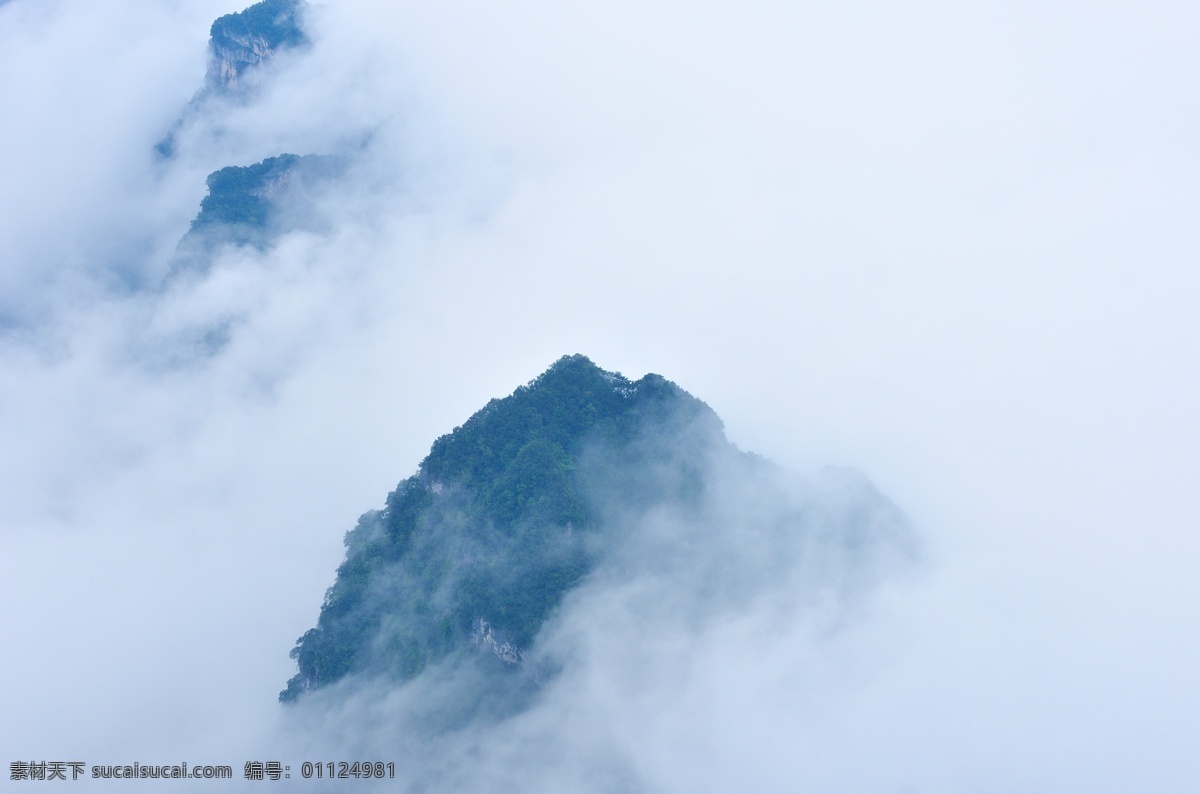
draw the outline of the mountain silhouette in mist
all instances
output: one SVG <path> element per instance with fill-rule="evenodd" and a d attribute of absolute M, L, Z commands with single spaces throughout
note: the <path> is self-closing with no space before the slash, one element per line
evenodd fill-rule
<path fill-rule="evenodd" d="M 251 246 L 263 251 L 285 233 L 301 230 L 319 232 L 326 228 L 317 196 L 344 173 L 348 160 L 335 155 L 282 153 L 248 165 L 229 165 L 207 175 L 207 192 L 188 231 L 179 242 L 168 271 L 169 278 L 186 271 L 206 272 L 217 252 L 225 246 Z M 301 24 L 307 5 L 303 0 L 263 0 L 242 11 L 221 16 L 211 24 L 208 63 L 204 83 L 165 138 L 154 148 L 167 161 L 178 153 L 181 132 L 189 124 L 205 116 L 222 117 L 231 106 L 252 104 L 272 74 L 267 67 L 285 50 L 305 51 L 311 43 Z M 209 134 L 219 135 L 219 125 Z"/>
<path fill-rule="evenodd" d="M 344 173 L 345 159 L 336 156 L 282 154 L 248 166 L 228 166 L 210 174 L 206 181 L 208 191 L 188 231 L 179 243 L 171 264 L 171 274 L 185 270 L 202 271 L 208 267 L 215 251 L 226 245 L 248 245 L 262 250 L 283 234 L 297 230 L 320 231 L 327 225 L 314 196 Z"/>
<path fill-rule="evenodd" d="M 245 102 L 252 98 L 262 79 L 264 68 L 282 52 L 306 47 L 311 42 L 300 24 L 307 5 L 303 0 L 263 0 L 239 12 L 223 15 L 212 23 L 208 48 L 208 62 L 204 82 L 167 134 L 154 148 L 159 156 L 168 159 L 175 156 L 179 144 L 178 137 L 183 127 L 217 101 Z"/>
<path fill-rule="evenodd" d="M 453 432 L 438 439 L 417 471 L 388 496 L 384 510 L 366 513 L 346 538 L 347 554 L 325 599 L 317 626 L 301 637 L 292 653 L 300 668 L 280 697 L 286 701 L 355 672 L 382 673 L 404 681 L 449 655 L 468 653 L 491 655 L 504 666 L 518 667 L 542 625 L 564 597 L 588 572 L 602 548 L 600 513 L 587 482 L 599 465 L 646 473 L 627 482 L 622 496 L 630 505 L 685 495 L 701 486 L 699 468 L 679 479 L 650 476 L 656 458 L 685 447 L 700 455 L 708 447 L 733 448 L 725 441 L 720 420 L 708 406 L 656 374 L 632 382 L 578 355 L 562 358 L 539 377 L 507 398 L 493 400 Z"/>
<path fill-rule="evenodd" d="M 307 45 L 308 39 L 300 25 L 300 16 L 305 5 L 299 0 L 264 0 L 240 12 L 225 15 L 214 21 L 210 31 L 210 61 L 206 79 L 206 87 L 228 91 L 238 89 L 245 74 L 267 62 L 280 51 Z"/>
<path fill-rule="evenodd" d="M 797 559 L 800 539 L 833 537 L 841 547 L 866 549 L 883 537 L 890 543 L 896 510 L 860 476 L 837 475 L 837 489 L 845 495 L 834 509 L 813 503 L 766 520 L 767 528 L 754 536 L 752 526 L 779 501 L 771 485 L 780 470 L 757 456 L 741 452 L 725 438 L 722 422 L 710 407 L 658 374 L 631 381 L 578 355 L 560 359 L 536 379 L 504 399 L 494 399 L 453 432 L 437 439 L 416 472 L 388 495 L 384 509 L 365 513 L 346 537 L 346 557 L 324 599 L 316 626 L 301 636 L 291 654 L 299 668 L 279 697 L 284 703 L 351 677 L 404 683 L 435 665 L 471 665 L 480 691 L 535 689 L 555 667 L 533 652 L 541 631 L 559 615 L 564 600 L 602 567 L 639 567 L 637 556 L 660 556 L 653 563 L 686 565 L 691 545 L 733 543 L 733 551 L 705 564 L 725 567 L 699 583 L 705 599 L 721 591 L 726 602 L 736 603 L 787 560 Z M 676 515 L 686 535 L 651 552 L 628 552 L 639 545 L 629 537 L 653 515 Z M 727 531 L 741 523 L 749 527 L 743 539 Z M 718 534 L 702 527 L 720 522 Z"/>

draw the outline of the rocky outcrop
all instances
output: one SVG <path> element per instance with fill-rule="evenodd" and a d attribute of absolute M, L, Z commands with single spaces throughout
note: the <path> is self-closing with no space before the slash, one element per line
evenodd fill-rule
<path fill-rule="evenodd" d="M 281 50 L 305 44 L 307 39 L 299 24 L 302 7 L 300 0 L 265 0 L 240 12 L 220 17 L 212 24 L 210 46 L 210 61 L 205 85 L 210 89 L 233 91 L 241 88 L 246 74 L 269 60 Z"/>
<path fill-rule="evenodd" d="M 220 43 L 213 41 L 211 53 L 212 58 L 207 79 L 208 84 L 216 89 L 235 90 L 239 87 L 239 78 L 249 69 L 260 65 L 274 54 L 275 50 L 271 48 L 266 38 L 258 35 L 248 35 L 242 36 L 233 35 L 225 37 Z"/>
<path fill-rule="evenodd" d="M 173 158 L 181 130 L 202 115 L 202 110 L 215 97 L 239 97 L 243 99 L 253 95 L 248 90 L 254 82 L 250 77 L 283 51 L 307 45 L 309 41 L 301 26 L 304 0 L 264 0 L 240 12 L 222 16 L 213 23 L 210 34 L 209 57 L 204 86 L 197 92 L 163 139 L 156 144 L 155 151 L 163 158 Z"/>
<path fill-rule="evenodd" d="M 505 663 L 515 665 L 522 662 L 524 654 L 517 646 L 510 642 L 497 638 L 493 627 L 487 620 L 477 617 L 474 622 L 474 627 L 471 642 L 472 646 L 482 651 L 491 653 Z"/>

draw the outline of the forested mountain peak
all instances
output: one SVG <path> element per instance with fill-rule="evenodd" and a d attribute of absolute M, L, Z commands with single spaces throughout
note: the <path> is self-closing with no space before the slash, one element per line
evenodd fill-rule
<path fill-rule="evenodd" d="M 282 234 L 299 230 L 320 231 L 326 223 L 318 197 L 345 169 L 345 160 L 329 155 L 299 155 L 286 153 L 246 166 L 228 166 L 210 174 L 206 181 L 208 191 L 187 233 L 180 241 L 172 265 L 172 274 L 184 270 L 203 271 L 210 264 L 213 252 L 223 245 L 252 245 L 262 250 Z"/>
<path fill-rule="evenodd" d="M 365 514 L 346 538 L 347 555 L 323 604 L 317 627 L 302 636 L 293 652 L 300 669 L 280 698 L 285 701 L 358 672 L 409 678 L 440 659 L 482 649 L 508 664 L 517 665 L 566 592 L 581 582 L 603 549 L 603 517 L 613 506 L 599 496 L 599 484 L 625 478 L 619 501 L 624 509 L 686 495 L 700 487 L 701 459 L 715 448 L 739 455 L 724 439 L 721 422 L 709 407 L 663 377 L 651 374 L 635 381 L 602 369 L 580 354 L 560 359 L 541 375 L 506 398 L 494 399 L 451 433 L 438 438 L 416 472 L 388 495 L 384 509 Z M 667 478 L 650 471 L 657 465 L 680 470 Z M 680 449 L 697 459 L 679 462 Z"/>
<path fill-rule="evenodd" d="M 303 5 L 302 0 L 263 0 L 239 12 L 224 15 L 215 20 L 211 28 L 210 50 L 212 59 L 206 81 L 209 86 L 216 88 L 233 89 L 238 87 L 239 79 L 245 72 L 269 59 L 280 50 L 305 44 L 308 40 L 298 22 Z"/>
<path fill-rule="evenodd" d="M 519 453 L 520 446 L 539 439 L 575 454 L 584 442 L 598 434 L 614 439 L 631 431 L 633 422 L 660 414 L 681 412 L 691 419 L 707 421 L 712 431 L 719 433 L 723 426 L 713 410 L 660 375 L 650 374 L 633 383 L 618 373 L 605 371 L 581 354 L 561 358 L 544 373 L 506 398 L 493 400 L 452 433 L 438 438 L 421 467 L 422 476 L 435 478 L 464 477 L 470 482 L 494 476 Z"/>
<path fill-rule="evenodd" d="M 291 702 L 321 689 L 334 700 L 369 690 L 371 699 L 412 682 L 419 694 L 406 699 L 417 730 L 459 727 L 480 716 L 513 714 L 576 667 L 581 656 L 563 648 L 651 611 L 662 626 L 705 626 L 771 592 L 850 602 L 876 581 L 884 561 L 911 554 L 907 526 L 896 508 L 853 470 L 829 471 L 808 484 L 730 443 L 714 410 L 667 379 L 651 373 L 635 381 L 602 369 L 581 354 L 561 358 L 536 378 L 504 398 L 492 400 L 452 432 L 437 439 L 415 472 L 388 495 L 382 509 L 365 513 L 345 538 L 346 555 L 322 605 L 316 626 L 300 637 L 292 653 L 299 669 L 279 698 Z"/>

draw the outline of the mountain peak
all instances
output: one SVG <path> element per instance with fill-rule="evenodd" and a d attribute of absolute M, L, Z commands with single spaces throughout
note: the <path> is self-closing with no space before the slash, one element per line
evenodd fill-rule
<path fill-rule="evenodd" d="M 210 87 L 231 90 L 238 88 L 240 79 L 248 70 L 264 63 L 280 50 L 304 45 L 309 41 L 300 26 L 301 0 L 264 0 L 238 12 L 224 15 L 213 22 L 210 32 L 211 60 L 206 82 Z"/>
<path fill-rule="evenodd" d="M 740 456 L 724 438 L 720 421 L 709 407 L 660 375 L 648 375 L 633 383 L 618 373 L 603 370 L 582 354 L 562 357 L 543 373 L 505 398 L 492 400 L 457 429 L 437 439 L 415 473 L 388 495 L 384 509 L 365 514 L 346 538 L 347 555 L 323 604 L 317 626 L 301 637 L 292 653 L 300 669 L 280 697 L 287 701 L 356 673 L 412 678 L 429 664 L 490 648 L 506 665 L 521 659 L 567 592 L 583 581 L 605 546 L 605 516 L 615 503 L 636 510 L 664 500 L 682 499 L 702 488 L 702 459 L 713 450 Z M 598 497 L 600 483 L 618 497 Z"/>
<path fill-rule="evenodd" d="M 153 147 L 160 157 L 169 159 L 175 156 L 180 134 L 192 122 L 203 115 L 203 111 L 216 98 L 235 98 L 242 101 L 252 97 L 257 79 L 249 79 L 282 51 L 307 45 L 309 40 L 301 25 L 305 4 L 304 0 L 263 0 L 242 11 L 224 15 L 214 21 L 210 29 L 208 63 L 203 87 L 196 93 L 162 140 Z"/>

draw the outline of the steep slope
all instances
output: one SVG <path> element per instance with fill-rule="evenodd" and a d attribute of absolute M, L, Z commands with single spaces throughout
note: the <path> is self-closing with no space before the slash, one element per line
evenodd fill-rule
<path fill-rule="evenodd" d="M 266 246 L 278 235 L 295 230 L 320 230 L 323 221 L 314 197 L 328 183 L 342 173 L 344 161 L 334 156 L 284 154 L 247 166 L 230 166 L 211 173 L 207 179 L 208 191 L 188 232 L 180 242 L 172 266 L 172 273 L 183 269 L 202 270 L 207 266 L 214 248 L 224 244 Z"/>
<path fill-rule="evenodd" d="M 843 476 L 836 487 L 845 497 L 791 505 L 774 486 L 779 470 L 759 458 L 740 452 L 724 438 L 722 422 L 708 406 L 657 374 L 632 382 L 577 355 L 561 359 L 543 374 L 505 399 L 494 400 L 451 433 L 438 439 L 414 475 L 401 482 L 381 510 L 366 513 L 346 536 L 346 557 L 326 595 L 316 627 L 302 635 L 292 653 L 299 669 L 279 698 L 285 702 L 351 677 L 404 682 L 435 666 L 470 665 L 491 683 L 477 691 L 537 685 L 560 663 L 539 652 L 539 637 L 559 616 L 566 598 L 592 579 L 677 567 L 695 584 L 672 589 L 684 600 L 680 615 L 744 603 L 762 582 L 791 575 L 805 563 L 814 584 L 845 589 L 850 579 L 871 577 L 848 571 L 818 570 L 819 544 L 860 549 L 864 562 L 874 544 L 895 540 L 896 510 L 860 477 Z M 678 528 L 668 540 L 657 528 L 665 523 Z"/>
<path fill-rule="evenodd" d="M 224 15 L 213 22 L 210 31 L 208 62 L 203 87 L 198 90 L 166 135 L 154 147 L 159 156 L 169 159 L 175 155 L 183 129 L 205 115 L 205 111 L 221 100 L 246 101 L 255 94 L 252 90 L 257 81 L 250 79 L 283 51 L 305 47 L 310 42 L 301 25 L 305 2 L 301 0 L 263 0 L 239 12 Z"/>
<path fill-rule="evenodd" d="M 302 6 L 301 0 L 264 0 L 240 12 L 226 15 L 215 20 L 211 28 L 210 51 L 210 63 L 206 83 L 209 87 L 226 90 L 237 89 L 243 76 L 250 70 L 261 65 L 281 50 L 304 45 L 308 40 L 299 24 L 299 17 Z"/>
<path fill-rule="evenodd" d="M 506 399 L 494 400 L 454 432 L 437 440 L 417 472 L 388 496 L 385 509 L 365 514 L 346 538 L 347 556 L 323 604 L 317 627 L 302 636 L 293 652 L 300 669 L 280 698 L 286 701 L 355 672 L 383 673 L 403 680 L 451 654 L 483 649 L 509 665 L 518 665 L 547 617 L 593 565 L 600 550 L 601 509 L 588 490 L 587 476 L 600 459 L 620 458 L 624 467 L 649 464 L 658 438 L 658 448 L 728 446 L 712 410 L 656 374 L 634 382 L 600 369 L 583 356 L 563 357 L 539 378 Z M 664 498 L 669 489 L 682 494 L 699 483 L 640 482 L 626 493 L 630 503 Z"/>

